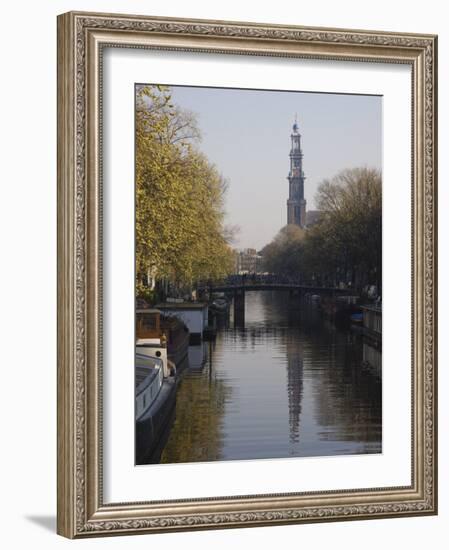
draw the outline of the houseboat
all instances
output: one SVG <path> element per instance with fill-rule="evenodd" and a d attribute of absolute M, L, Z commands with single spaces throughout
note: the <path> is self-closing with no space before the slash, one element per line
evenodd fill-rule
<path fill-rule="evenodd" d="M 371 336 L 380 338 L 382 333 L 382 310 L 381 306 L 375 305 L 361 306 L 363 317 L 363 326 L 366 332 L 370 333 Z"/>
<path fill-rule="evenodd" d="M 225 293 L 216 293 L 212 296 L 212 300 L 209 305 L 209 310 L 216 314 L 228 314 L 230 309 L 230 301 L 226 299 Z"/>
<path fill-rule="evenodd" d="M 362 306 L 363 322 L 363 360 L 364 364 L 370 366 L 374 373 L 380 377 L 382 372 L 382 307 L 379 305 Z"/>
<path fill-rule="evenodd" d="M 179 365 L 187 355 L 189 342 L 189 330 L 182 320 L 174 316 L 163 315 L 160 309 L 152 308 L 154 309 L 136 309 L 136 336 L 137 340 L 136 345 L 141 348 L 141 353 L 158 357 L 163 359 L 166 372 L 169 370 L 169 361 L 173 362 L 175 365 Z"/>
<path fill-rule="evenodd" d="M 209 324 L 208 313 L 208 306 L 206 303 L 198 302 L 166 302 L 155 305 L 155 307 L 163 313 L 165 317 L 174 317 L 182 321 L 186 326 L 190 335 L 190 344 L 199 344 L 203 339 L 203 335 Z"/>
<path fill-rule="evenodd" d="M 164 440 L 164 435 L 167 431 L 171 418 L 173 418 L 176 398 L 176 380 L 174 376 L 164 376 L 164 362 L 162 358 L 148 356 L 139 352 L 139 348 L 136 348 L 135 363 L 135 384 L 136 452 L 135 456 L 136 464 L 144 464 L 159 461 L 163 446 L 160 442 Z"/>

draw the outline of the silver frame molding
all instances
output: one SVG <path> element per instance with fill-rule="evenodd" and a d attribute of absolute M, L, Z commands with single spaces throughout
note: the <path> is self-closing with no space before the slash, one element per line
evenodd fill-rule
<path fill-rule="evenodd" d="M 213 21 L 70 12 L 58 17 L 58 512 L 57 529 L 59 534 L 72 538 L 106 535 L 223 528 L 436 514 L 437 510 L 437 370 L 437 298 L 436 167 L 437 130 L 436 121 L 437 95 L 437 37 L 433 35 L 409 34 Z M 412 485 L 404 487 L 229 497 L 136 503 L 104 504 L 102 486 L 102 228 L 101 125 L 102 51 L 103 47 L 127 47 L 247 55 L 408 64 L 412 70 L 412 266 L 412 420 Z"/>

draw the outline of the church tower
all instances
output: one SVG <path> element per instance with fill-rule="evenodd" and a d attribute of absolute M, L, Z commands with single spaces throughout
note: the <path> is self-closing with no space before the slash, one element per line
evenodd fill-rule
<path fill-rule="evenodd" d="M 296 119 L 292 130 L 291 139 L 290 162 L 290 171 L 288 176 L 289 186 L 289 197 L 287 201 L 287 223 L 304 227 L 306 223 L 306 202 L 304 198 L 304 182 L 305 178 L 303 170 L 303 154 L 301 148 L 301 136 L 298 130 L 298 125 Z"/>

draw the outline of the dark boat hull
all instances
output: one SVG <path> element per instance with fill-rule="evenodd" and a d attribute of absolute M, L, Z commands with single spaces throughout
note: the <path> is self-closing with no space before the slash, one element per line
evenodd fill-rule
<path fill-rule="evenodd" d="M 147 411 L 136 421 L 136 432 L 135 436 L 136 446 L 136 464 L 146 464 L 159 462 L 160 457 L 157 452 L 161 445 L 159 444 L 173 416 L 176 400 L 176 382 L 175 378 L 169 378 L 164 381 L 158 395 Z"/>

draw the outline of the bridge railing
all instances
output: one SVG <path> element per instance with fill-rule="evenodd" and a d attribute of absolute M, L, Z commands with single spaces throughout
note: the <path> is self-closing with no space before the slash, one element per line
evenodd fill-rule
<path fill-rule="evenodd" d="M 299 282 L 299 278 L 294 280 L 290 278 L 275 276 L 255 274 L 245 274 L 241 275 L 235 274 L 220 280 L 204 280 L 197 283 L 197 288 L 210 288 L 228 286 L 241 286 L 247 284 L 277 284 Z"/>
<path fill-rule="evenodd" d="M 221 280 L 205 281 L 198 283 L 198 288 L 214 290 L 214 288 L 252 286 L 256 285 L 277 286 L 300 286 L 304 288 L 308 287 L 312 289 L 323 288 L 334 288 L 337 290 L 351 290 L 351 286 L 345 285 L 336 287 L 334 284 L 323 284 L 317 280 L 305 280 L 301 277 L 273 274 L 253 274 L 237 274 L 231 275 Z"/>
<path fill-rule="evenodd" d="M 220 280 L 208 281 L 201 281 L 200 286 L 242 285 L 246 282 L 266 284 L 283 284 L 281 283 L 290 284 L 295 283 L 299 284 L 304 281 L 301 277 L 297 277 L 263 274 L 235 274 Z"/>

